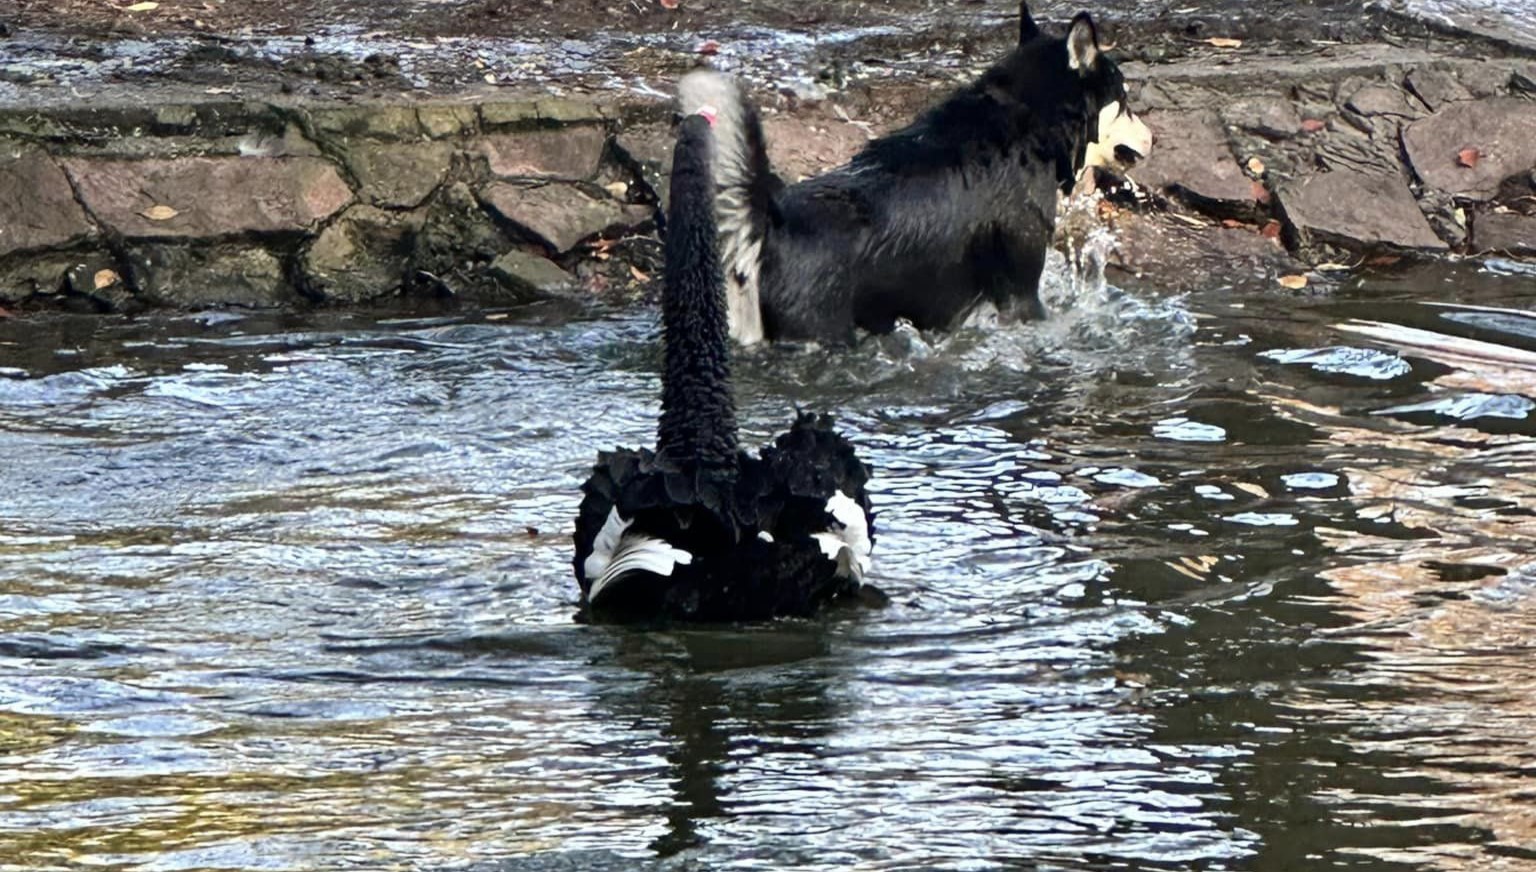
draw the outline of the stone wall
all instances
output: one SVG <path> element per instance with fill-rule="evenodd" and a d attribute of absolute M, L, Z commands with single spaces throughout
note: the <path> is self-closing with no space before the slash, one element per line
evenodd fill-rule
<path fill-rule="evenodd" d="M 1283 241 L 1292 255 L 1312 263 L 1374 253 L 1427 256 L 1452 252 L 1536 255 L 1536 62 L 1449 57 L 1411 49 L 1378 45 L 1349 47 L 1261 61 L 1236 59 L 1232 65 L 1172 65 L 1131 70 L 1143 79 L 1137 99 L 1158 137 L 1151 159 L 1133 175 L 1172 208 L 1228 225 L 1249 225 Z"/>
<path fill-rule="evenodd" d="M 141 308 L 359 303 L 407 292 L 509 302 L 544 294 L 637 290 L 660 268 L 656 226 L 672 143 L 666 99 L 629 94 L 609 100 L 446 98 L 366 104 L 198 99 L 148 106 L 89 106 L 0 110 L 0 306 L 24 303 L 119 311 Z M 1171 286 L 1220 267 L 1272 275 L 1326 262 L 1357 263 L 1372 254 L 1423 256 L 1492 251 L 1536 256 L 1536 67 L 1530 60 L 1469 58 L 1380 44 L 1324 47 L 1308 53 L 1234 53 L 1228 62 L 1128 63 L 1133 102 L 1159 136 L 1151 157 L 1132 173 L 1152 201 L 1121 211 L 1119 265 Z M 917 87 L 888 85 L 810 105 L 765 94 L 765 124 L 775 165 L 791 180 L 841 164 L 872 135 L 892 127 L 941 95 L 941 82 Z"/>
<path fill-rule="evenodd" d="M 58 303 L 107 311 L 127 311 L 146 306 L 278 306 L 303 302 L 356 303 L 416 288 L 431 293 L 512 299 L 606 282 L 601 256 L 612 241 L 653 229 L 662 162 L 666 107 L 655 100 L 617 105 L 551 99 L 316 105 L 209 101 L 150 106 L 86 106 L 50 111 L 0 109 L 0 303 Z M 614 141 L 627 128 L 649 135 L 632 154 Z"/>

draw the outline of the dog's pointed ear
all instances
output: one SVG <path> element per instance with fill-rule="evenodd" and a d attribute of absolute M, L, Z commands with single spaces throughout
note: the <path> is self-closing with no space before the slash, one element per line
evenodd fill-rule
<path fill-rule="evenodd" d="M 1066 38 L 1069 67 L 1085 76 L 1094 69 L 1101 53 L 1096 26 L 1088 12 L 1081 12 L 1073 19 Z"/>
<path fill-rule="evenodd" d="M 1040 32 L 1029 11 L 1027 0 L 1020 0 L 1019 7 L 1019 42 L 1021 46 L 1038 36 Z"/>

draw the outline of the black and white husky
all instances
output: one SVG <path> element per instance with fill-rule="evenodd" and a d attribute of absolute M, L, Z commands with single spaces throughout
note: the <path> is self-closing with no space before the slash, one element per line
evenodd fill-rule
<path fill-rule="evenodd" d="M 1041 32 L 1021 1 L 1018 45 L 1006 58 L 906 127 L 871 142 L 844 167 L 787 187 L 771 169 L 757 112 L 733 81 L 709 69 L 691 73 L 679 83 L 680 110 L 686 115 L 705 105 L 719 108 L 713 169 L 732 336 L 743 345 L 776 338 L 846 343 L 856 327 L 886 333 L 902 318 L 925 330 L 957 327 L 979 305 L 991 303 L 1005 319 L 1043 316 L 1037 288 L 1055 225 L 1058 194 L 1069 192 L 1086 167 L 1122 169 L 1149 152 L 1152 133 L 1127 107 L 1123 75 L 1102 50 L 1093 18 L 1081 12 L 1060 38 Z"/>

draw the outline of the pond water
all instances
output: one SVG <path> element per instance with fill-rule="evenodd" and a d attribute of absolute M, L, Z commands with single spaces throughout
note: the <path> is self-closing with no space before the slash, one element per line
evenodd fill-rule
<path fill-rule="evenodd" d="M 875 471 L 877 581 L 892 601 L 773 625 L 644 631 L 577 624 L 568 535 L 580 484 L 597 448 L 651 440 L 658 386 L 653 312 L 575 313 L 542 306 L 512 312 L 190 316 L 123 319 L 30 316 L 0 326 L 0 869 L 996 869 L 1518 869 L 1536 865 L 1536 441 L 1536 272 L 1496 260 L 1353 280 L 1313 294 L 1218 287 L 1177 298 L 1055 279 L 1049 323 L 938 339 L 900 334 L 841 352 L 773 348 L 738 362 L 744 427 L 759 442 L 787 423 L 794 403 L 834 410 Z"/>

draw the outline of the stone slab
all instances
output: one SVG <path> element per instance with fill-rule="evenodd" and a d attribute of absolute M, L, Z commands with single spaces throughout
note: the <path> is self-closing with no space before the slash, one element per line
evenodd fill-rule
<path fill-rule="evenodd" d="M 601 128 L 593 126 L 573 126 L 554 130 L 527 131 L 519 133 L 493 134 L 482 137 L 473 144 L 472 149 L 484 157 L 492 175 L 502 179 L 541 178 L 576 180 L 591 180 L 598 172 L 607 136 Z"/>
<path fill-rule="evenodd" d="M 516 225 L 557 253 L 567 252 L 586 239 L 608 231 L 633 228 L 651 217 L 652 211 L 649 207 L 624 205 L 610 199 L 590 196 L 574 185 L 556 183 L 536 186 L 521 186 L 497 181 L 480 192 L 480 199 L 502 219 Z"/>
<path fill-rule="evenodd" d="M 186 158 L 140 161 L 67 159 L 63 166 L 74 181 L 86 206 L 100 222 L 128 239 L 210 239 L 252 233 L 295 233 L 309 231 L 318 222 L 333 215 L 353 199 L 352 191 L 330 162 L 317 158 Z"/>
<path fill-rule="evenodd" d="M 1283 187 L 1279 193 L 1279 201 L 1286 218 L 1303 243 L 1316 235 L 1354 247 L 1367 248 L 1386 246 L 1397 248 L 1443 251 L 1448 247 L 1433 231 L 1407 186 L 1396 176 L 1345 170 L 1313 175 Z"/>
<path fill-rule="evenodd" d="M 0 158 L 0 256 L 22 251 L 56 248 L 90 236 L 94 229 L 74 194 L 64 173 L 54 161 L 41 151 L 28 150 L 13 158 Z"/>
<path fill-rule="evenodd" d="M 359 197 L 374 205 L 406 209 L 418 207 L 444 180 L 452 162 L 455 149 L 452 144 L 444 142 L 429 142 L 416 144 L 371 143 L 354 147 L 347 152 L 348 167 L 360 185 Z"/>
<path fill-rule="evenodd" d="M 1497 193 L 1503 180 L 1536 169 L 1536 101 L 1507 97 L 1448 104 L 1439 111 L 1408 126 L 1403 135 L 1403 143 L 1414 172 L 1429 186 L 1454 195 L 1474 200 L 1488 200 Z M 1473 166 L 1466 166 L 1459 156 L 1465 149 L 1476 149 L 1477 157 Z"/>
<path fill-rule="evenodd" d="M 519 249 L 512 249 L 499 257 L 490 265 L 491 273 L 499 280 L 509 286 L 512 290 L 539 295 L 549 295 L 568 290 L 576 283 L 570 274 L 548 259 Z"/>
<path fill-rule="evenodd" d="M 1488 212 L 1475 216 L 1473 227 L 1473 248 L 1478 251 L 1495 251 L 1518 255 L 1536 255 L 1536 217 L 1515 213 Z"/>
<path fill-rule="evenodd" d="M 1144 119 L 1154 133 L 1155 143 L 1150 155 L 1128 173 L 1135 181 L 1157 190 L 1187 195 L 1210 204 L 1234 206 L 1251 206 L 1255 203 L 1254 183 L 1237 163 L 1219 119 L 1210 112 L 1164 111 L 1148 113 Z"/>

